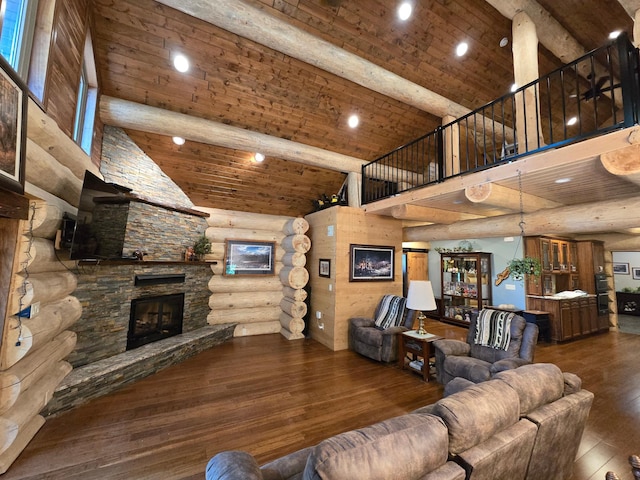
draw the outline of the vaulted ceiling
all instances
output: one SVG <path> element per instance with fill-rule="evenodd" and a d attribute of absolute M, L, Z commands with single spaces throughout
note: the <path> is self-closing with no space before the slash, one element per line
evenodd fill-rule
<path fill-rule="evenodd" d="M 252 158 L 265 136 L 247 142 L 246 147 L 214 128 L 211 137 L 189 140 L 189 131 L 175 133 L 188 139 L 182 147 L 174 144 L 168 134 L 174 122 L 166 119 L 162 128 L 153 128 L 133 115 L 123 124 L 130 137 L 182 188 L 196 206 L 288 215 L 304 215 L 314 210 L 312 200 L 338 192 L 355 164 L 368 162 L 436 128 L 442 121 L 442 104 L 416 100 L 425 92 L 448 101 L 461 111 L 472 110 L 508 92 L 514 81 L 511 45 L 512 11 L 533 5 L 558 24 L 546 20 L 540 29 L 539 72 L 544 75 L 576 57 L 565 58 L 557 51 L 567 38 L 584 53 L 605 44 L 610 31 L 621 30 L 632 36 L 634 0 L 512 0 L 415 0 L 413 17 L 403 23 L 397 17 L 398 0 L 213 0 L 206 2 L 191 0 L 93 0 L 94 25 L 93 39 L 101 93 L 109 97 L 213 122 L 217 124 L 292 142 L 286 155 L 273 146 L 265 161 L 257 164 Z M 290 25 L 326 43 L 300 41 L 294 51 L 265 46 L 274 40 L 261 40 L 260 26 L 266 25 L 277 34 L 279 24 Z M 264 17 L 251 33 L 241 35 L 213 23 L 243 23 L 232 11 L 247 9 Z M 295 158 L 299 144 L 342 155 L 324 164 L 307 160 L 304 150 Z M 387 93 L 376 80 L 381 71 L 395 75 L 399 92 Z M 192 64 L 188 72 L 178 73 L 171 62 L 178 52 L 187 56 Z M 384 70 L 365 71 L 352 61 L 354 55 Z M 309 60 L 330 52 L 333 74 L 322 64 Z M 469 43 L 469 52 L 461 59 L 455 55 L 455 46 L 463 40 Z M 354 113 L 361 117 L 358 128 L 348 128 L 346 119 Z M 542 180 L 532 187 L 538 196 L 546 193 Z M 631 196 L 638 187 L 630 184 L 623 189 L 622 196 Z M 567 197 L 566 191 L 555 191 L 553 201 Z M 499 45 L 504 37 L 510 41 L 506 46 Z M 548 37 L 563 31 L 562 38 Z M 612 193 L 604 188 L 603 199 Z M 204 15 L 196 14 L 207 4 Z"/>

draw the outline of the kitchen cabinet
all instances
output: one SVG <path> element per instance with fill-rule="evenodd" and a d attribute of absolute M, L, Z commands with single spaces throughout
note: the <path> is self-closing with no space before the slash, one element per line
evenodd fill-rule
<path fill-rule="evenodd" d="M 531 296 L 527 298 L 528 308 L 538 310 L 549 312 L 549 319 L 551 326 L 551 342 L 561 342 L 573 339 L 596 332 L 599 328 L 598 321 L 597 305 L 595 295 L 584 296 L 571 299 L 562 299 L 540 296 Z"/>

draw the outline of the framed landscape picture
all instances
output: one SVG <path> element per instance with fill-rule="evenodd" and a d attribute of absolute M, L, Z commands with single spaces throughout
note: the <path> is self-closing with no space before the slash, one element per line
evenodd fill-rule
<path fill-rule="evenodd" d="M 352 244 L 350 247 L 350 277 L 349 281 L 392 281 L 394 278 L 394 262 L 395 248 L 391 246 L 358 245 Z"/>
<path fill-rule="evenodd" d="M 616 274 L 620 274 L 627 275 L 630 273 L 629 270 L 629 263 L 624 263 L 614 262 L 613 265 L 613 273 Z"/>
<path fill-rule="evenodd" d="M 26 105 L 27 99 L 24 86 L 4 59 L 0 57 L 0 187 L 22 194 L 24 190 L 24 165 L 26 133 Z"/>
<path fill-rule="evenodd" d="M 274 275 L 275 271 L 275 242 L 265 242 L 245 240 L 226 240 L 225 246 L 224 275 Z"/>

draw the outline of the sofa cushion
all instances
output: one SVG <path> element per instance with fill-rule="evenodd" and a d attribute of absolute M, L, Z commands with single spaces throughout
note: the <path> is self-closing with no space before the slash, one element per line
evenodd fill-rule
<path fill-rule="evenodd" d="M 491 363 L 485 361 L 478 358 L 463 356 L 449 356 L 445 358 L 443 367 L 445 376 L 448 378 L 462 377 L 467 379 L 474 383 L 479 383 L 489 380 L 491 376 Z"/>
<path fill-rule="evenodd" d="M 323 441 L 315 447 L 308 459 L 303 476 L 303 480 L 336 479 L 401 480 L 416 480 L 447 462 L 448 441 L 446 428 L 440 418 L 425 414 L 406 414 L 366 427 L 334 436 Z"/>
<path fill-rule="evenodd" d="M 519 401 L 518 394 L 505 383 L 489 381 L 468 387 L 459 392 L 437 401 L 432 413 L 441 417 L 448 429 L 449 437 L 449 451 L 453 454 L 458 454 L 486 440 L 496 433 L 505 429 L 519 420 Z"/>
<path fill-rule="evenodd" d="M 257 463 L 253 456 L 246 452 L 242 451 L 226 451 L 217 454 L 209 460 L 205 471 L 207 480 L 262 480 L 263 476 Z"/>
<path fill-rule="evenodd" d="M 540 406 L 550 403 L 562 397 L 564 390 L 564 377 L 560 368 L 553 364 L 547 363 L 538 363 L 521 366 L 516 369 L 504 371 L 496 374 L 493 378 L 502 381 L 506 383 L 517 392 L 520 399 L 520 414 L 523 416 Z"/>

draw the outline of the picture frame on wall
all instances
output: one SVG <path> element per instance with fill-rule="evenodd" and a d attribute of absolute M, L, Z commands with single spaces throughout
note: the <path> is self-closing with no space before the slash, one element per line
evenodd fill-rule
<path fill-rule="evenodd" d="M 225 245 L 225 254 L 223 275 L 230 276 L 253 275 L 275 275 L 275 242 L 266 242 L 246 240 L 226 240 Z"/>
<path fill-rule="evenodd" d="M 24 194 L 25 168 L 26 122 L 27 101 L 26 88 L 6 61 L 0 55 L 0 187 L 20 194 Z"/>
<path fill-rule="evenodd" d="M 629 275 L 630 271 L 629 270 L 629 263 L 614 262 L 612 266 L 614 275 L 615 274 L 625 275 Z"/>
<path fill-rule="evenodd" d="M 640 267 L 632 267 L 632 278 L 635 280 L 640 280 Z"/>
<path fill-rule="evenodd" d="M 330 259 L 319 259 L 319 276 L 322 277 L 329 278 L 330 276 L 330 266 L 331 264 Z"/>
<path fill-rule="evenodd" d="M 391 246 L 359 245 L 354 244 L 350 244 L 350 282 L 359 281 L 393 281 L 394 277 L 395 263 L 395 247 Z"/>

